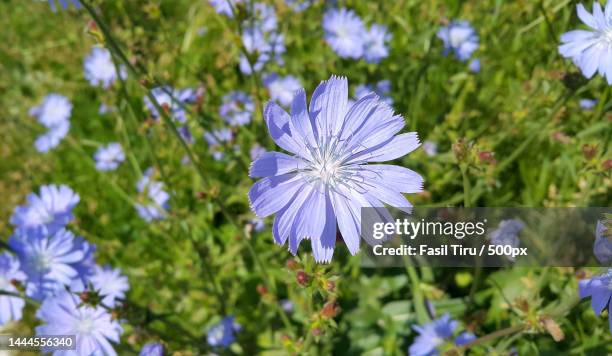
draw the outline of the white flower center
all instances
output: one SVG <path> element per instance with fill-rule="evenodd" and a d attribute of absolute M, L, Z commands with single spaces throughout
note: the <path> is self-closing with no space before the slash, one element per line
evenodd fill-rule
<path fill-rule="evenodd" d="M 95 327 L 95 323 L 93 319 L 89 316 L 85 316 L 84 318 L 78 321 L 75 327 L 76 332 L 79 334 L 90 334 L 94 331 Z"/>
<path fill-rule="evenodd" d="M 10 285 L 10 281 L 6 278 L 4 276 L 0 276 L 0 290 L 10 290 L 9 287 Z"/>
<path fill-rule="evenodd" d="M 602 32 L 602 36 L 603 42 L 605 42 L 608 46 L 612 46 L 612 27 L 610 27 Z"/>
<path fill-rule="evenodd" d="M 47 251 L 43 250 L 36 254 L 34 262 L 35 268 L 39 271 L 44 271 L 50 268 L 53 263 L 54 256 Z"/>

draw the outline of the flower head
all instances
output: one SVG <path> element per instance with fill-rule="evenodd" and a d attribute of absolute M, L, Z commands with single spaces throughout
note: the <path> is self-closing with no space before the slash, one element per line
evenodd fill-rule
<path fill-rule="evenodd" d="M 467 61 L 471 55 L 479 46 L 479 38 L 473 27 L 466 21 L 453 21 L 447 26 L 440 29 L 437 34 L 437 37 L 441 39 L 444 43 L 444 52 L 446 54 L 452 51 L 460 61 Z"/>
<path fill-rule="evenodd" d="M 231 18 L 233 17 L 233 13 L 232 8 L 233 6 L 235 8 L 237 4 L 243 2 L 240 0 L 209 0 L 209 3 L 214 7 L 216 12 L 227 16 Z"/>
<path fill-rule="evenodd" d="M 481 68 L 481 63 L 480 59 L 476 58 L 476 59 L 471 60 L 468 66 L 468 68 L 471 72 L 476 73 L 480 72 Z"/>
<path fill-rule="evenodd" d="M 520 245 L 520 240 L 518 236 L 524 227 L 524 223 L 517 219 L 511 219 L 507 220 L 502 220 L 499 225 L 498 228 L 491 232 L 489 236 L 490 243 L 493 245 L 508 246 L 515 248 Z M 506 256 L 509 260 L 513 261 L 514 257 L 510 256 Z"/>
<path fill-rule="evenodd" d="M 244 54 L 240 56 L 240 70 L 245 74 L 250 74 L 261 71 L 266 63 L 273 61 L 279 64 L 283 64 L 283 60 L 281 55 L 285 52 L 284 35 L 275 31 L 267 33 L 256 27 L 246 27 L 242 34 L 242 41 L 246 51 L 250 54 L 255 56 L 255 62 L 251 64 Z"/>
<path fill-rule="evenodd" d="M 105 267 L 95 266 L 93 273 L 87 281 L 92 284 L 94 290 L 98 292 L 103 297 L 102 302 L 105 306 L 113 308 L 116 305 L 118 300 L 125 298 L 125 294 L 129 289 L 129 285 L 128 278 L 121 274 L 121 269 L 113 269 L 109 267 Z"/>
<path fill-rule="evenodd" d="M 591 78 L 596 72 L 607 80 L 608 85 L 612 85 L 612 0 L 608 0 L 604 11 L 598 1 L 593 2 L 593 12 L 589 13 L 582 4 L 577 4 L 577 13 L 580 20 L 590 29 L 586 30 L 575 30 L 564 33 L 561 37 L 562 44 L 559 47 L 559 52 L 563 57 L 572 59 L 582 72 L 586 78 Z"/>
<path fill-rule="evenodd" d="M 139 356 L 164 356 L 165 354 L 165 350 L 163 345 L 159 343 L 153 342 L 151 342 L 144 345 L 139 354 Z"/>
<path fill-rule="evenodd" d="M 371 93 L 374 93 L 379 96 L 379 100 L 390 106 L 393 104 L 393 99 L 388 96 L 390 92 L 391 88 L 391 82 L 388 80 L 383 80 L 378 82 L 374 85 L 366 84 L 362 84 L 358 85 L 355 89 L 355 98 L 360 99 L 365 96 Z M 351 105 L 356 101 L 350 101 Z"/>
<path fill-rule="evenodd" d="M 5 253 L 0 254 L 0 291 L 15 293 L 19 293 L 13 282 L 16 281 L 25 284 L 26 276 L 20 269 L 20 264 L 17 258 L 5 252 Z M 22 298 L 6 295 L 0 295 L 0 327 L 12 320 L 16 321 L 20 320 L 22 316 L 22 312 L 25 302 Z"/>
<path fill-rule="evenodd" d="M 92 86 L 101 86 L 104 88 L 108 88 L 118 77 L 115 65 L 112 60 L 110 51 L 106 48 L 94 47 L 89 55 L 85 58 L 84 65 L 85 76 Z M 120 70 L 121 79 L 126 76 L 125 67 Z"/>
<path fill-rule="evenodd" d="M 329 262 L 332 257 L 338 228 L 350 252 L 354 255 L 359 249 L 362 207 L 375 207 L 384 216 L 388 216 L 384 203 L 409 211 L 411 205 L 401 193 L 414 193 L 422 190 L 422 178 L 416 173 L 403 167 L 368 163 L 383 162 L 401 157 L 417 148 L 419 143 L 415 132 L 396 135 L 404 126 L 404 120 L 374 94 L 367 95 L 348 108 L 348 84 L 346 78 L 332 76 L 329 80 L 321 83 L 315 91 L 307 108 L 305 90 L 297 91 L 291 106 L 291 116 L 273 102 L 268 103 L 264 111 L 264 117 L 273 140 L 282 148 L 290 153 L 266 152 L 253 162 L 250 171 L 250 177 L 264 177 L 253 185 L 249 193 L 250 205 L 257 215 L 262 218 L 277 213 L 272 230 L 276 242 L 282 246 L 289 239 L 289 250 L 296 255 L 301 240 L 310 239 L 315 261 Z"/>
<path fill-rule="evenodd" d="M 75 295 L 67 291 L 62 291 L 57 296 L 45 299 L 36 313 L 37 318 L 44 323 L 36 328 L 36 335 L 76 335 L 76 351 L 56 351 L 54 355 L 106 355 L 113 356 L 117 355 L 110 342 L 118 343 L 123 330 L 117 321 L 113 319 L 110 313 L 101 306 L 94 307 L 82 304 L 80 299 Z"/>
<path fill-rule="evenodd" d="M 389 50 L 387 44 L 391 39 L 392 36 L 387 31 L 385 26 L 374 24 L 364 34 L 364 58 L 367 63 L 378 63 L 389 55 Z"/>
<path fill-rule="evenodd" d="M 598 221 L 596 229 L 596 238 L 593 249 L 595 255 L 598 261 L 603 264 L 608 266 L 612 264 L 612 238 L 605 235 L 608 229 L 602 221 Z"/>
<path fill-rule="evenodd" d="M 53 234 L 62 228 L 73 219 L 72 211 L 80 199 L 78 194 L 68 187 L 64 185 L 46 185 L 40 187 L 39 194 L 30 193 L 27 197 L 27 204 L 16 207 L 10 221 L 15 226 L 18 233 L 23 234 Z"/>
<path fill-rule="evenodd" d="M 71 115 L 72 105 L 68 99 L 64 96 L 56 93 L 52 93 L 45 96 L 45 97 L 40 105 L 33 107 L 29 110 L 29 114 L 34 117 L 37 118 L 38 122 L 48 128 L 52 128 L 69 120 Z"/>
<path fill-rule="evenodd" d="M 37 137 L 34 144 L 36 150 L 42 153 L 45 153 L 54 148 L 57 147 L 62 140 L 68 133 L 70 126 L 70 122 L 66 120 L 59 123 L 51 127 L 43 134 Z"/>
<path fill-rule="evenodd" d="M 343 9 L 333 9 L 329 10 L 324 14 L 323 21 L 323 28 L 325 32 L 325 39 L 335 52 L 342 58 L 351 58 L 356 59 L 362 57 L 364 52 L 364 39 L 366 31 L 363 23 L 360 17 L 356 15 L 353 11 L 342 8 Z"/>
<path fill-rule="evenodd" d="M 119 143 L 109 143 L 108 145 L 100 147 L 96 152 L 94 156 L 96 163 L 96 168 L 101 171 L 108 171 L 115 170 L 119 165 L 119 164 L 125 160 L 125 155 L 121 146 Z"/>
<path fill-rule="evenodd" d="M 187 117 L 183 105 L 189 102 L 190 96 L 185 95 L 185 92 L 166 86 L 153 88 L 150 92 L 160 106 L 168 110 L 172 117 L 172 118 L 181 123 L 186 122 Z M 148 96 L 145 96 L 144 101 L 146 107 L 154 118 L 159 118 L 160 114 L 155 106 Z"/>
<path fill-rule="evenodd" d="M 222 104 L 219 110 L 220 116 L 224 118 L 229 125 L 234 126 L 242 126 L 250 122 L 254 109 L 254 103 L 251 97 L 247 93 L 240 91 L 233 91 L 224 96 L 222 100 Z"/>
<path fill-rule="evenodd" d="M 79 9 L 81 6 L 80 2 L 77 0 L 58 0 L 60 5 L 63 9 L 67 9 L 71 2 L 73 4 L 75 8 Z M 57 11 L 56 4 L 56 0 L 48 0 L 48 2 L 53 12 Z"/>
<path fill-rule="evenodd" d="M 592 279 L 581 280 L 579 283 L 579 293 L 581 298 L 586 298 L 591 297 L 591 305 L 596 315 L 600 315 L 604 309 L 608 308 L 610 330 L 612 333 L 612 267 L 605 274 L 591 278 Z"/>
<path fill-rule="evenodd" d="M 290 75 L 282 77 L 277 74 L 273 73 L 266 75 L 263 79 L 263 83 L 269 90 L 271 99 L 277 101 L 282 105 L 286 107 L 291 104 L 295 91 L 301 89 L 301 85 L 299 80 L 295 77 Z"/>
<path fill-rule="evenodd" d="M 313 0 L 285 0 L 285 3 L 292 11 L 297 12 L 301 12 L 305 10 L 312 5 Z"/>
<path fill-rule="evenodd" d="M 26 292 L 28 296 L 38 300 L 55 295 L 66 286 L 70 286 L 73 282 L 85 280 L 92 273 L 90 268 L 93 264 L 93 250 L 89 244 L 83 243 L 83 239 L 75 236 L 69 230 L 61 229 L 52 234 L 33 234 L 29 235 L 17 234 L 12 236 L 9 240 L 9 245 L 14 250 L 20 261 L 21 267 L 27 276 L 28 280 Z"/>
<path fill-rule="evenodd" d="M 435 142 L 428 140 L 427 140 L 423 142 L 422 148 L 426 155 L 431 157 L 436 155 L 437 153 L 437 145 Z"/>
<path fill-rule="evenodd" d="M 163 183 L 152 180 L 153 169 L 149 168 L 138 182 L 137 187 L 138 192 L 145 195 L 145 203 L 136 203 L 135 207 L 139 216 L 148 222 L 155 220 L 160 220 L 165 218 L 168 207 L 169 194 L 163 189 Z"/>
<path fill-rule="evenodd" d="M 263 3 L 255 3 L 253 6 L 253 21 L 254 25 L 264 33 L 274 31 L 277 27 L 277 19 L 275 10 L 273 6 Z"/>
<path fill-rule="evenodd" d="M 413 343 L 409 348 L 408 352 L 410 356 L 433 356 L 438 355 L 438 348 L 444 344 L 451 341 L 454 333 L 458 325 L 457 321 L 451 319 L 449 314 L 444 314 L 443 316 L 423 326 L 414 326 L 413 329 L 419 334 L 415 339 Z M 454 341 L 455 345 L 460 346 L 468 343 L 475 339 L 475 335 L 465 332 L 457 336 Z"/>
<path fill-rule="evenodd" d="M 581 99 L 579 102 L 580 109 L 581 108 L 585 110 L 589 110 L 593 108 L 598 104 L 598 100 L 594 99 Z"/>
<path fill-rule="evenodd" d="M 230 346 L 235 340 L 236 333 L 241 330 L 241 326 L 235 322 L 235 318 L 232 316 L 228 316 L 223 319 L 217 324 L 210 328 L 207 333 L 207 343 L 213 347 L 220 347 L 224 348 Z"/>
<path fill-rule="evenodd" d="M 228 128 L 221 128 L 223 129 L 212 130 L 214 131 L 204 133 L 203 137 L 210 147 L 211 154 L 212 154 L 214 159 L 218 160 L 222 159 L 224 155 L 223 150 L 223 144 L 232 140 L 233 138 L 233 132 Z"/>

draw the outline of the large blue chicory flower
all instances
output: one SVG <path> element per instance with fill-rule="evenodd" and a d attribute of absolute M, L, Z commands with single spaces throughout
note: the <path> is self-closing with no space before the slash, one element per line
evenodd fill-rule
<path fill-rule="evenodd" d="M 102 303 L 107 307 L 115 307 L 119 300 L 125 299 L 125 294 L 129 289 L 129 282 L 127 277 L 122 274 L 120 269 L 114 269 L 110 267 L 105 267 L 95 266 L 93 273 L 88 279 L 88 283 L 92 285 L 93 289 L 99 293 L 102 297 Z"/>
<path fill-rule="evenodd" d="M 593 2 L 593 13 L 589 13 L 582 4 L 577 4 L 577 14 L 581 21 L 591 29 L 589 30 L 575 30 L 564 33 L 561 37 L 562 44 L 559 47 L 559 52 L 563 57 L 572 59 L 582 72 L 586 78 L 591 78 L 597 72 L 606 79 L 608 84 L 612 86 L 612 0 L 608 0 L 604 11 L 598 1 Z"/>
<path fill-rule="evenodd" d="M 101 171 L 111 171 L 116 169 L 125 159 L 125 155 L 122 148 L 120 144 L 115 142 L 99 148 L 94 155 L 94 158 L 96 162 L 96 168 Z"/>
<path fill-rule="evenodd" d="M 423 326 L 413 326 L 413 329 L 419 334 L 415 339 L 413 343 L 409 348 L 408 353 L 411 356 L 434 356 L 438 355 L 438 348 L 446 343 L 452 342 L 458 346 L 464 345 L 474 340 L 475 336 L 471 333 L 467 332 L 460 333 L 454 340 L 452 338 L 458 325 L 457 321 L 451 319 L 450 314 L 444 314 L 443 316 Z"/>
<path fill-rule="evenodd" d="M 364 52 L 364 41 L 366 34 L 366 30 L 360 17 L 356 15 L 354 11 L 341 8 L 343 9 L 333 9 L 329 10 L 324 14 L 323 21 L 323 28 L 325 32 L 325 39 L 332 48 L 340 57 L 357 59 L 363 56 Z"/>
<path fill-rule="evenodd" d="M 466 21 L 453 21 L 447 26 L 440 29 L 437 34 L 437 37 L 441 39 L 444 43 L 444 53 L 447 54 L 452 51 L 460 61 L 467 61 L 475 50 L 479 48 L 479 38 L 473 27 Z"/>
<path fill-rule="evenodd" d="M 48 128 L 46 132 L 36 138 L 34 145 L 37 151 L 41 153 L 45 153 L 54 148 L 57 147 L 64 137 L 68 134 L 70 127 L 70 121 L 63 121 L 53 126 Z"/>
<path fill-rule="evenodd" d="M 36 234 L 53 234 L 62 228 L 73 219 L 72 211 L 79 201 L 79 195 L 67 186 L 63 185 L 46 185 L 40 187 L 39 194 L 32 193 L 27 196 L 27 204 L 16 207 L 10 221 L 16 228 L 16 233 L 25 235 Z"/>
<path fill-rule="evenodd" d="M 81 6 L 80 2 L 77 0 L 57 0 L 62 8 L 63 9 L 67 9 L 70 4 L 73 4 L 75 8 L 79 9 Z M 48 2 L 51 8 L 54 12 L 57 10 L 56 5 L 56 0 L 48 0 Z"/>
<path fill-rule="evenodd" d="M 250 177 L 264 177 L 253 185 L 249 193 L 250 206 L 261 219 L 277 212 L 273 227 L 273 235 L 277 244 L 282 245 L 289 239 L 289 250 L 295 255 L 302 239 L 310 239 L 315 261 L 329 262 L 333 254 L 338 228 L 351 254 L 355 254 L 359 250 L 362 207 L 376 207 L 385 211 L 384 204 L 408 209 L 412 206 L 401 193 L 421 192 L 423 180 L 416 172 L 399 166 L 367 163 L 384 162 L 404 156 L 419 146 L 417 134 L 413 132 L 397 135 L 405 123 L 402 116 L 393 114 L 393 110 L 372 93 L 360 99 L 352 106 L 348 106 L 348 84 L 346 78 L 332 76 L 329 80 L 321 83 L 314 92 L 308 108 L 306 102 L 306 95 L 303 89 L 297 92 L 292 103 L 290 115 L 272 101 L 264 109 L 264 118 L 271 136 L 278 146 L 290 153 L 266 152 L 253 162 L 250 171 Z"/>
<path fill-rule="evenodd" d="M 591 297 L 591 305 L 596 315 L 600 315 L 604 309 L 608 308 L 609 322 L 610 331 L 612 334 L 612 267 L 605 274 L 591 278 L 592 279 L 581 280 L 579 283 L 579 293 L 581 298 L 586 298 Z"/>
<path fill-rule="evenodd" d="M 149 168 L 138 182 L 137 187 L 138 192 L 144 195 L 144 202 L 135 204 L 135 208 L 140 217 L 146 221 L 149 222 L 156 220 L 161 220 L 165 218 L 168 207 L 169 194 L 163 189 L 163 183 L 152 180 L 153 169 Z"/>
<path fill-rule="evenodd" d="M 26 291 L 27 295 L 34 299 L 39 300 L 55 295 L 60 291 L 78 281 L 84 282 L 92 274 L 93 258 L 93 248 L 80 237 L 75 237 L 73 233 L 65 229 L 61 229 L 52 234 L 32 234 L 28 235 L 16 234 L 9 239 L 8 243 L 20 260 L 21 267 L 28 279 Z"/>
<path fill-rule="evenodd" d="M 17 258 L 5 252 L 5 253 L 0 254 L 0 291 L 3 291 L 13 293 L 18 293 L 16 286 L 12 283 L 17 282 L 25 285 L 26 275 L 20 269 L 20 264 Z M 14 321 L 20 320 L 22 316 L 22 312 L 25 302 L 22 298 L 6 295 L 0 295 L 0 327 L 13 320 Z"/>
<path fill-rule="evenodd" d="M 606 236 L 607 228 L 602 221 L 598 221 L 596 228 L 596 239 L 593 248 L 594 253 L 598 261 L 603 264 L 608 266 L 612 264 L 612 237 Z"/>
<path fill-rule="evenodd" d="M 294 94 L 296 91 L 302 88 L 300 81 L 295 77 L 290 75 L 282 77 L 275 73 L 264 76 L 263 81 L 264 84 L 268 89 L 272 100 L 277 101 L 284 106 L 289 106 L 293 100 Z"/>
<path fill-rule="evenodd" d="M 77 296 L 67 291 L 62 291 L 56 296 L 45 299 L 36 313 L 37 318 L 44 323 L 36 328 L 36 335 L 76 335 L 76 351 L 54 351 L 54 356 L 100 355 L 113 356 L 117 355 L 110 342 L 118 343 L 123 330 L 119 324 L 106 309 L 101 306 L 95 306 L 84 305 Z"/>
<path fill-rule="evenodd" d="M 219 109 L 220 116 L 231 126 L 242 126 L 248 124 L 251 120 L 255 106 L 253 101 L 249 94 L 241 91 L 234 91 L 225 95 L 222 100 L 222 104 Z"/>
<path fill-rule="evenodd" d="M 236 333 L 241 330 L 241 326 L 235 321 L 235 317 L 229 316 L 223 319 L 217 324 L 210 328 L 207 332 L 207 341 L 209 345 L 216 348 L 221 347 L 223 348 L 228 347 L 234 342 L 236 337 Z"/>
<path fill-rule="evenodd" d="M 85 77 L 92 86 L 101 86 L 104 88 L 108 88 L 118 77 L 115 65 L 112 60 L 110 51 L 106 48 L 94 47 L 84 61 L 84 67 Z M 119 74 L 121 78 L 125 78 L 127 74 L 125 68 L 121 68 Z"/>

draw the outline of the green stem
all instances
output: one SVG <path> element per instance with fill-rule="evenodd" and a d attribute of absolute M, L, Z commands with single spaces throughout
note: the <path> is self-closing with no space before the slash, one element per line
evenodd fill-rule
<path fill-rule="evenodd" d="M 474 346 L 478 345 L 485 344 L 498 338 L 514 334 L 515 333 L 521 332 L 527 329 L 528 325 L 524 324 L 520 324 L 496 331 L 476 339 L 462 347 L 465 349 L 468 349 Z"/>
<path fill-rule="evenodd" d="M 420 284 L 420 280 L 418 276 L 417 270 L 411 263 L 408 256 L 404 256 L 403 260 L 405 268 L 411 282 L 411 288 L 415 312 L 417 317 L 417 321 L 422 325 L 430 321 L 430 319 L 425 306 L 425 300 Z"/>

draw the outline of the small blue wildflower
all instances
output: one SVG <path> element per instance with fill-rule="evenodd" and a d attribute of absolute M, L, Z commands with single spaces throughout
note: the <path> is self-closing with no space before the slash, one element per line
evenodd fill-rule
<path fill-rule="evenodd" d="M 37 118 L 38 122 L 48 128 L 51 128 L 69 120 L 71 115 L 72 105 L 68 99 L 64 96 L 56 93 L 52 93 L 45 96 L 45 97 L 40 105 L 33 107 L 29 110 L 29 115 Z"/>
<path fill-rule="evenodd" d="M 57 147 L 64 137 L 68 134 L 70 127 L 70 121 L 63 121 L 53 126 L 48 128 L 46 132 L 36 138 L 34 145 L 37 151 L 41 153 L 45 153 L 54 148 Z"/>
<path fill-rule="evenodd" d="M 297 12 L 301 12 L 305 10 L 311 6 L 313 2 L 313 0 L 285 0 L 285 3 L 292 11 Z"/>
<path fill-rule="evenodd" d="M 251 220 L 249 224 L 250 224 L 255 232 L 260 232 L 264 230 L 265 228 L 265 219 L 255 218 Z"/>
<path fill-rule="evenodd" d="M 266 149 L 256 143 L 256 144 L 253 145 L 250 151 L 250 156 L 252 161 L 256 160 L 256 159 L 264 153 L 266 152 Z"/>
<path fill-rule="evenodd" d="M 413 329 L 419 334 L 415 339 L 413 343 L 409 348 L 408 353 L 411 356 L 434 356 L 438 355 L 438 348 L 444 344 L 451 341 L 454 333 L 458 325 L 457 321 L 451 319 L 449 314 L 444 314 L 443 316 L 423 326 L 413 326 Z M 454 339 L 454 344 L 458 346 L 464 345 L 474 340 L 476 336 L 467 332 L 463 332 Z"/>
<path fill-rule="evenodd" d="M 103 115 L 108 113 L 112 111 L 112 108 L 106 104 L 105 103 L 101 103 L 99 107 L 98 112 L 101 115 Z"/>
<path fill-rule="evenodd" d="M 452 51 L 459 61 L 465 61 L 469 59 L 472 54 L 479 46 L 479 38 L 473 27 L 466 21 L 453 21 L 447 26 L 440 29 L 437 34 L 437 37 L 441 39 L 444 43 L 444 53 L 447 54 Z"/>
<path fill-rule="evenodd" d="M 245 74 L 250 74 L 261 71 L 266 63 L 273 61 L 280 65 L 284 63 L 281 55 L 285 52 L 284 37 L 282 34 L 276 32 L 264 33 L 259 29 L 250 27 L 243 30 L 242 39 L 245 49 L 250 55 L 254 55 L 256 59 L 254 63 L 250 63 L 245 54 L 241 55 L 239 64 L 241 72 Z"/>
<path fill-rule="evenodd" d="M 26 294 L 37 301 L 55 295 L 66 286 L 70 286 L 75 281 L 85 281 L 92 272 L 88 267 L 93 265 L 92 261 L 93 257 L 88 244 L 81 244 L 82 238 L 74 236 L 71 231 L 61 229 L 52 234 L 33 234 L 29 235 L 15 234 L 9 239 L 8 243 L 20 260 L 21 267 L 28 279 Z"/>
<path fill-rule="evenodd" d="M 241 326 L 235 322 L 235 318 L 232 316 L 228 316 L 223 319 L 217 324 L 210 328 L 207 333 L 207 340 L 208 344 L 215 348 L 219 347 L 224 348 L 229 347 L 235 340 L 236 334 L 241 330 Z"/>
<path fill-rule="evenodd" d="M 437 145 L 435 142 L 428 140 L 427 140 L 423 142 L 422 148 L 426 155 L 431 157 L 436 155 L 437 153 Z"/>
<path fill-rule="evenodd" d="M 20 269 L 20 264 L 17 258 L 5 252 L 5 253 L 0 254 L 0 291 L 3 291 L 13 293 L 19 293 L 12 281 L 16 281 L 22 284 L 25 284 L 26 276 Z M 22 317 L 22 312 L 25 302 L 22 298 L 6 295 L 0 295 L 0 328 L 11 321 L 19 321 Z"/>
<path fill-rule="evenodd" d="M 364 40 L 366 31 L 363 23 L 360 17 L 356 15 L 354 11 L 341 8 L 343 9 L 333 9 L 329 10 L 324 14 L 323 21 L 323 28 L 325 32 L 325 40 L 340 57 L 357 59 L 363 56 L 364 52 Z"/>
<path fill-rule="evenodd" d="M 164 346 L 162 344 L 155 342 L 151 342 L 144 345 L 139 354 L 139 356 L 162 356 L 166 355 Z"/>
<path fill-rule="evenodd" d="M 186 142 L 190 144 L 193 144 L 194 140 L 193 136 L 188 126 L 186 125 L 185 125 L 178 128 L 178 131 L 182 139 Z"/>
<path fill-rule="evenodd" d="M 520 245 L 519 233 L 523 230 L 524 226 L 523 222 L 517 219 L 510 219 L 506 220 L 502 220 L 499 225 L 498 228 L 491 232 L 489 236 L 489 240 L 492 245 L 509 246 L 516 248 Z M 506 256 L 509 260 L 514 261 L 514 257 L 510 256 Z"/>
<path fill-rule="evenodd" d="M 67 9 L 70 4 L 70 3 L 74 5 L 75 8 L 79 9 L 81 6 L 80 2 L 77 0 L 58 0 L 58 1 L 63 10 Z M 48 0 L 48 2 L 50 6 L 52 11 L 54 12 L 57 10 L 56 5 L 56 0 Z"/>
<path fill-rule="evenodd" d="M 16 228 L 16 233 L 25 235 L 38 234 L 53 234 L 61 229 L 73 219 L 72 210 L 80 200 L 79 195 L 67 186 L 63 185 L 46 185 L 40 187 L 39 194 L 30 193 L 27 197 L 27 204 L 16 207 L 10 221 Z"/>
<path fill-rule="evenodd" d="M 93 273 L 89 278 L 88 281 L 92 285 L 94 290 L 100 293 L 103 298 L 102 301 L 103 305 L 111 308 L 116 306 L 117 302 L 125 298 L 125 294 L 129 289 L 129 282 L 127 277 L 122 274 L 120 269 L 113 269 L 109 267 L 105 267 L 95 266 Z"/>
<path fill-rule="evenodd" d="M 260 30 L 265 33 L 274 31 L 277 27 L 277 19 L 275 10 L 273 6 L 262 3 L 255 3 L 253 6 L 253 15 L 254 26 Z"/>
<path fill-rule="evenodd" d="M 594 99 L 582 99 L 579 101 L 579 105 L 582 109 L 587 110 L 589 110 L 593 108 L 598 104 L 598 100 Z"/>
<path fill-rule="evenodd" d="M 113 356 L 117 355 L 110 342 L 119 343 L 123 330 L 119 324 L 106 309 L 101 306 L 95 306 L 84 305 L 77 296 L 67 291 L 62 291 L 57 296 L 45 299 L 36 313 L 36 317 L 42 321 L 42 325 L 36 327 L 36 335 L 76 335 L 76 350 L 72 352 L 60 351 L 54 351 L 54 356 L 67 355 L 104 355 Z M 44 353 L 50 351 L 43 348 Z"/>
<path fill-rule="evenodd" d="M 406 125 L 404 119 L 372 94 L 359 99 L 354 105 L 348 107 L 348 84 L 346 78 L 332 76 L 329 80 L 322 82 L 315 91 L 307 108 L 305 90 L 297 91 L 291 106 L 291 116 L 273 102 L 268 103 L 263 113 L 271 136 L 278 146 L 291 153 L 266 152 L 251 164 L 250 177 L 264 177 L 254 184 L 249 193 L 249 201 L 254 212 L 262 219 L 277 212 L 273 227 L 273 235 L 276 243 L 283 246 L 288 239 L 290 252 L 296 254 L 302 240 L 309 237 L 315 260 L 319 262 L 331 262 L 336 239 L 337 226 L 351 254 L 356 254 L 360 247 L 361 207 L 382 207 L 387 204 L 408 210 L 411 204 L 401 193 L 421 192 L 423 180 L 417 173 L 399 166 L 379 164 L 368 164 L 388 161 L 401 157 L 419 147 L 417 133 L 396 134 Z M 385 208 L 380 208 L 381 214 L 388 214 Z"/>
<path fill-rule="evenodd" d="M 468 68 L 471 72 L 476 73 L 480 72 L 481 68 L 481 63 L 480 59 L 476 58 L 476 59 L 471 60 L 468 66 Z"/>
<path fill-rule="evenodd" d="M 605 274 L 591 278 L 592 279 L 581 280 L 579 283 L 579 294 L 581 298 L 586 298 L 591 297 L 591 305 L 596 315 L 600 315 L 604 309 L 608 308 L 609 322 L 610 331 L 612 334 L 612 267 Z"/>
<path fill-rule="evenodd" d="M 214 7 L 216 12 L 227 16 L 231 18 L 233 18 L 233 12 L 232 8 L 233 6 L 234 10 L 237 4 L 242 2 L 242 0 L 209 0 L 209 3 Z"/>
<path fill-rule="evenodd" d="M 145 203 L 137 203 L 135 206 L 137 212 L 141 218 L 148 222 L 155 220 L 163 220 L 166 216 L 166 211 L 169 207 L 168 205 L 169 195 L 163 188 L 163 184 L 160 182 L 152 180 L 153 169 L 149 168 L 138 182 L 137 187 L 138 192 L 145 195 Z"/>
<path fill-rule="evenodd" d="M 166 108 L 169 112 L 173 119 L 181 123 L 186 122 L 186 113 L 183 106 L 187 101 L 183 102 L 178 98 L 182 95 L 183 99 L 188 99 L 192 98 L 184 93 L 191 93 L 178 90 L 176 90 L 168 86 L 152 88 L 151 94 L 162 108 Z M 151 101 L 148 96 L 144 96 L 144 101 L 145 105 L 150 112 L 153 118 L 159 118 L 160 114 L 155 106 Z"/>
<path fill-rule="evenodd" d="M 602 221 L 598 221 L 596 229 L 596 238 L 593 249 L 595 255 L 599 262 L 605 265 L 612 265 L 612 237 L 606 236 L 607 228 Z"/>
<path fill-rule="evenodd" d="M 378 63 L 389 55 L 389 50 L 387 44 L 391 39 L 393 37 L 387 31 L 385 26 L 375 24 L 370 27 L 370 29 L 364 32 L 364 58 L 367 63 Z"/>
<path fill-rule="evenodd" d="M 222 118 L 231 126 L 242 126 L 248 124 L 251 120 L 255 106 L 253 100 L 247 93 L 240 91 L 234 91 L 225 95 L 222 100 L 222 105 L 220 106 L 219 113 Z"/>
<path fill-rule="evenodd" d="M 612 0 L 608 0 L 604 11 L 598 1 L 593 2 L 593 13 L 589 13 L 582 4 L 577 4 L 577 12 L 578 16 L 583 23 L 591 29 L 587 30 L 575 30 L 564 33 L 561 37 L 562 44 L 558 47 L 559 52 L 563 57 L 572 59 L 582 72 L 585 77 L 591 79 L 596 72 L 606 79 L 608 84 L 612 86 Z"/>
<path fill-rule="evenodd" d="M 92 86 L 100 86 L 106 89 L 114 82 L 116 81 L 118 76 L 117 73 L 116 68 L 112 60 L 110 51 L 106 48 L 94 47 L 89 55 L 85 58 L 84 65 L 85 76 Z M 119 74 L 123 80 L 127 74 L 124 67 L 122 67 Z"/>
<path fill-rule="evenodd" d="M 98 149 L 94 155 L 94 158 L 96 162 L 96 168 L 101 171 L 111 171 L 116 169 L 125 159 L 125 155 L 121 146 L 119 143 L 109 143 L 108 145 L 102 146 Z"/>
<path fill-rule="evenodd" d="M 376 83 L 375 85 L 363 84 L 358 85 L 355 89 L 355 96 L 354 96 L 356 100 L 360 99 L 371 93 L 374 93 L 379 96 L 379 100 L 384 103 L 388 105 L 393 105 L 393 99 L 389 96 L 391 89 L 391 82 L 388 80 L 383 80 Z M 356 101 L 352 101 L 351 104 L 352 104 Z"/>
<path fill-rule="evenodd" d="M 282 77 L 275 73 L 264 76 L 263 81 L 264 85 L 268 88 L 271 99 L 280 102 L 280 104 L 286 107 L 290 105 L 296 91 L 302 88 L 300 81 L 295 77 L 290 75 Z"/>
<path fill-rule="evenodd" d="M 294 306 L 293 302 L 287 299 L 284 299 L 280 301 L 281 308 L 287 313 L 292 313 L 294 310 Z"/>

